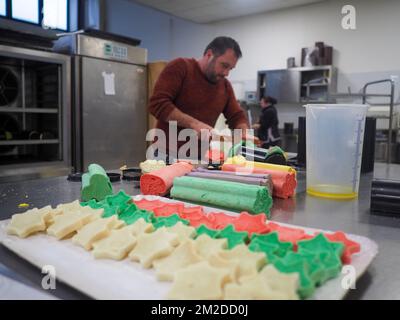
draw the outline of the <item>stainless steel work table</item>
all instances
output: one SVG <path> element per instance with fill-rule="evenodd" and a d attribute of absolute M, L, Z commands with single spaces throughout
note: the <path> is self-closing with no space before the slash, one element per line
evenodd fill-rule
<path fill-rule="evenodd" d="M 274 203 L 271 220 L 302 226 L 332 230 L 341 230 L 345 232 L 364 236 L 373 239 L 379 246 L 379 253 L 364 275 L 357 281 L 355 290 L 350 290 L 347 299 L 400 299 L 400 268 L 400 213 L 398 218 L 387 216 L 372 215 L 369 211 L 370 201 L 370 186 L 372 177 L 383 178 L 388 178 L 400 180 L 400 165 L 377 163 L 373 174 L 364 174 L 361 178 L 359 198 L 352 201 L 336 201 L 317 198 L 309 196 L 305 193 L 305 172 L 298 172 L 299 183 L 297 197 L 288 200 L 274 199 Z M 10 218 L 12 214 L 25 211 L 27 209 L 19 209 L 18 204 L 25 202 L 30 204 L 30 207 L 42 207 L 49 204 L 54 205 L 72 201 L 78 199 L 80 195 L 80 182 L 68 182 L 66 177 L 58 177 L 35 180 L 18 183 L 6 183 L 0 184 L 0 220 Z M 43 292 L 41 285 L 43 275 L 39 270 L 0 245 L 0 273 Z M 85 299 L 89 297 L 58 281 L 56 289 L 46 292 L 63 299 Z M 134 182 L 123 182 L 113 183 L 114 191 L 123 189 L 128 193 L 134 195 L 139 194 L 139 189 L 134 188 Z"/>

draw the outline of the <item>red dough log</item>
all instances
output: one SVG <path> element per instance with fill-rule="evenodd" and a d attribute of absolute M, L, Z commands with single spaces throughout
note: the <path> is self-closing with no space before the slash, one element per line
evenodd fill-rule
<path fill-rule="evenodd" d="M 229 172 L 261 174 L 268 174 L 271 176 L 273 185 L 273 196 L 285 199 L 294 196 L 297 183 L 296 177 L 295 173 L 290 173 L 282 171 L 265 169 L 257 168 L 252 168 L 250 169 L 243 166 L 231 164 L 224 164 L 222 167 L 222 171 L 229 171 Z"/>
<path fill-rule="evenodd" d="M 152 195 L 163 196 L 167 194 L 172 187 L 174 178 L 183 176 L 190 172 L 194 168 L 191 164 L 187 162 L 178 162 L 171 165 L 155 171 L 142 175 L 140 181 L 140 185 L 141 193 L 145 195 Z"/>

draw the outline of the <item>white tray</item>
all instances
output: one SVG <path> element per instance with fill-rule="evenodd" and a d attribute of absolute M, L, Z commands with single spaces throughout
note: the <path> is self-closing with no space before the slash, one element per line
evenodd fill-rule
<path fill-rule="evenodd" d="M 96 299 L 109 299 L 160 300 L 164 299 L 171 286 L 171 282 L 160 282 L 156 280 L 154 269 L 143 269 L 139 263 L 132 262 L 127 259 L 120 261 L 94 259 L 91 253 L 78 246 L 72 244 L 71 240 L 58 241 L 53 237 L 43 234 L 38 234 L 25 239 L 21 239 L 15 236 L 6 235 L 6 227 L 10 220 L 0 221 L 0 242 L 6 247 L 41 270 L 46 264 L 55 267 L 57 281 L 61 281 L 87 295 Z M 355 269 L 357 279 L 364 273 L 378 252 L 378 247 L 376 243 L 365 237 L 348 234 L 349 238 L 361 244 L 361 252 L 352 256 L 352 265 Z M 342 299 L 348 291 L 341 285 L 344 274 L 340 274 L 337 278 L 330 280 L 317 289 L 312 299 Z M 178 202 L 170 199 L 152 196 L 139 196 L 132 197 L 136 200 L 144 198 L 151 200 L 159 199 L 166 202 Z M 208 207 L 204 207 L 206 212 L 216 211 L 234 215 L 238 214 L 232 212 Z M 325 230 L 300 227 L 310 234 L 317 231 L 327 232 Z M 281 225 L 298 227 L 291 225 L 275 222 Z"/>

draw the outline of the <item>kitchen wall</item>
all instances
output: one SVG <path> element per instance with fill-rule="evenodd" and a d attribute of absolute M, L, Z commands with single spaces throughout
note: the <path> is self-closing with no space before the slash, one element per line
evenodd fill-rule
<path fill-rule="evenodd" d="M 148 49 L 148 57 L 149 61 L 168 60 L 181 56 L 194 57 L 200 56 L 204 46 L 207 44 L 207 34 L 212 34 L 213 26 L 197 24 L 148 7 L 143 6 L 127 0 L 105 0 L 105 11 L 106 31 L 136 38 L 143 40 L 141 46 Z"/>
<path fill-rule="evenodd" d="M 348 87 L 353 92 L 358 92 L 365 82 L 386 78 L 396 74 L 400 79 L 400 42 L 396 41 L 400 27 L 400 0 L 354 0 L 348 1 L 334 0 L 283 10 L 219 22 L 214 24 L 217 34 L 222 34 L 234 37 L 240 43 L 244 56 L 231 75 L 230 79 L 235 85 L 238 98 L 243 98 L 244 92 L 255 90 L 256 86 L 256 76 L 258 70 L 286 68 L 286 58 L 295 57 L 297 65 L 300 65 L 301 48 L 311 46 L 317 41 L 322 41 L 334 47 L 334 64 L 338 69 L 338 91 L 347 93 Z M 356 7 L 356 30 L 344 30 L 341 25 L 341 7 L 346 4 L 350 4 Z M 297 123 L 297 117 L 305 112 L 300 105 L 280 105 L 280 111 L 281 127 L 285 121 Z M 376 87 L 376 92 L 385 92 L 385 86 Z M 396 91 L 396 101 L 400 95 Z"/>
<path fill-rule="evenodd" d="M 297 65 L 300 65 L 301 48 L 311 46 L 318 40 L 334 47 L 334 64 L 338 69 L 338 91 L 344 92 L 349 89 L 353 92 L 358 92 L 365 82 L 397 75 L 400 79 L 400 44 L 397 33 L 400 28 L 400 0 L 353 0 L 349 1 L 337 0 L 330 0 L 319 3 L 265 13 L 208 24 L 198 24 L 125 0 L 106 0 L 106 31 L 139 38 L 142 40 L 142 46 L 149 49 L 149 61 L 168 60 L 181 56 L 192 57 L 199 57 L 207 44 L 215 35 L 226 35 L 234 37 L 240 44 L 243 52 L 243 57 L 238 64 L 236 69 L 231 72 L 230 78 L 238 98 L 243 99 L 245 91 L 254 91 L 256 87 L 257 70 L 286 68 L 286 58 L 295 57 Z M 284 122 L 293 122 L 297 125 L 297 117 L 305 112 L 300 105 L 286 105 L 279 105 L 282 128 Z M 356 7 L 356 30 L 344 30 L 341 25 L 342 16 L 341 9 L 346 3 Z M 384 85 L 376 88 L 376 92 L 386 92 Z M 400 99 L 397 91 L 395 100 Z"/>

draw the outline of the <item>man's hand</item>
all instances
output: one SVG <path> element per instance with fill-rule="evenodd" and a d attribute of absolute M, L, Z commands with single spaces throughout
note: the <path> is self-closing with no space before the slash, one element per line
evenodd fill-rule
<path fill-rule="evenodd" d="M 260 124 L 258 123 L 254 124 L 252 126 L 253 129 L 259 129 L 260 128 Z"/>
<path fill-rule="evenodd" d="M 242 136 L 242 139 L 246 141 L 250 141 L 254 143 L 256 146 L 260 146 L 261 144 L 261 142 L 259 138 L 249 134 L 245 132 Z"/>
<path fill-rule="evenodd" d="M 211 137 L 213 128 L 210 126 L 200 121 L 196 120 L 195 119 L 191 125 L 191 127 L 194 131 L 195 130 L 198 135 L 199 139 L 209 141 Z"/>

